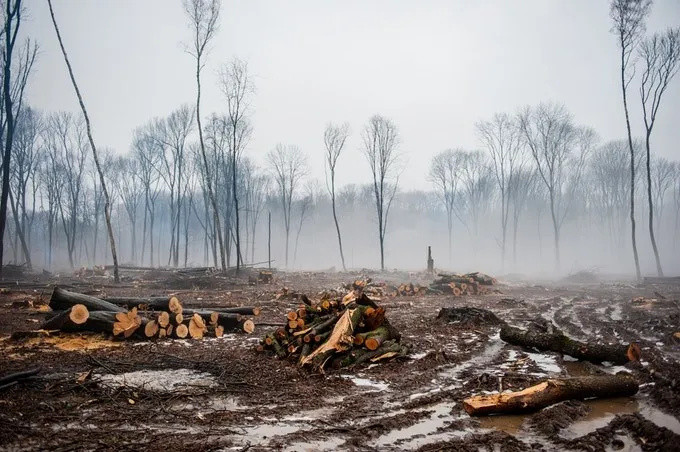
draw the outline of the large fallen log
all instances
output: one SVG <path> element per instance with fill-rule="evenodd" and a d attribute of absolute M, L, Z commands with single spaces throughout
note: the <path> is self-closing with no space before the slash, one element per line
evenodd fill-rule
<path fill-rule="evenodd" d="M 90 311 L 126 312 L 126 308 L 114 304 L 92 296 L 66 290 L 56 286 L 53 290 L 48 304 L 51 309 L 55 311 L 68 310 L 74 305 L 78 304 L 82 304 Z"/>
<path fill-rule="evenodd" d="M 511 344 L 529 348 L 535 348 L 541 351 L 553 351 L 572 356 L 577 359 L 598 363 L 607 361 L 616 364 L 624 364 L 630 361 L 639 361 L 641 352 L 640 348 L 635 342 L 628 345 L 612 345 L 596 343 L 585 343 L 571 339 L 558 330 L 551 333 L 540 331 L 535 329 L 523 330 L 506 324 L 501 327 L 500 336 L 502 340 Z"/>
<path fill-rule="evenodd" d="M 522 391 L 473 396 L 463 401 L 464 408 L 467 413 L 475 416 L 497 414 L 505 414 L 524 413 L 538 410 L 559 402 L 572 399 L 604 398 L 626 396 L 632 396 L 638 392 L 638 384 L 632 376 L 624 372 L 614 375 L 590 376 L 560 379 L 549 379 L 537 385 L 527 388 Z"/>
<path fill-rule="evenodd" d="M 78 320 L 74 321 L 72 314 L 70 310 L 66 310 L 53 317 L 41 325 L 41 329 L 46 330 L 58 330 L 64 332 L 84 332 L 105 333 L 128 338 L 134 334 L 138 337 L 144 337 L 140 334 L 135 334 L 139 331 L 140 333 L 144 331 L 147 321 L 139 316 L 134 312 L 91 311 L 84 322 L 78 323 Z"/>
<path fill-rule="evenodd" d="M 127 309 L 131 309 L 136 306 L 139 310 L 165 311 L 169 310 L 169 303 L 172 297 L 171 296 L 145 297 L 106 297 L 101 300 L 105 301 Z M 248 306 L 242 307 L 221 307 L 209 308 L 203 307 L 198 310 L 204 311 L 212 311 L 224 313 L 258 316 L 262 310 L 258 307 Z"/>

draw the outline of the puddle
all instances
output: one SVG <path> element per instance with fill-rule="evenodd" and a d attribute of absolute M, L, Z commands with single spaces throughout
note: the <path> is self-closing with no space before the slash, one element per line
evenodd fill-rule
<path fill-rule="evenodd" d="M 110 374 L 98 375 L 92 378 L 103 384 L 115 387 L 128 387 L 153 391 L 166 392 L 173 391 L 185 387 L 213 387 L 217 386 L 217 382 L 211 374 L 198 372 L 187 369 L 170 369 L 166 370 L 146 370 L 131 372 L 120 374 Z"/>
<path fill-rule="evenodd" d="M 306 442 L 301 442 L 293 443 L 284 449 L 284 452 L 312 452 L 335 451 L 346 441 L 337 437 L 321 440 L 317 440 Z"/>
<path fill-rule="evenodd" d="M 371 388 L 368 392 L 376 392 L 387 391 L 389 387 L 388 383 L 377 381 L 372 380 L 368 378 L 363 378 L 351 375 L 340 375 L 341 378 L 349 379 L 351 381 L 357 386 Z"/>
<path fill-rule="evenodd" d="M 460 374 L 464 371 L 472 367 L 481 368 L 482 365 L 492 361 L 505 345 L 500 339 L 499 333 L 490 337 L 485 349 L 480 353 L 473 356 L 465 362 L 461 363 L 442 371 L 439 375 L 442 377 L 455 380 L 460 380 Z"/>
<path fill-rule="evenodd" d="M 380 449 L 390 445 L 400 443 L 400 448 L 418 448 L 425 444 L 432 442 L 430 435 L 434 433 L 440 428 L 455 420 L 451 412 L 456 403 L 453 402 L 443 402 L 430 407 L 423 408 L 423 411 L 427 411 L 432 410 L 433 412 L 429 417 L 419 421 L 412 425 L 398 430 L 391 431 L 377 438 L 373 443 L 373 447 Z M 401 443 L 408 439 L 412 440 L 407 443 Z"/>
<path fill-rule="evenodd" d="M 586 417 L 573 423 L 568 427 L 563 430 L 560 434 L 566 438 L 571 439 L 583 436 L 607 425 L 617 414 L 632 414 L 637 412 L 645 418 L 658 426 L 665 427 L 672 431 L 676 434 L 680 434 L 680 421 L 674 417 L 663 412 L 643 402 L 630 398 L 615 398 L 611 399 L 593 400 L 584 402 L 590 407 L 591 411 Z"/>
<path fill-rule="evenodd" d="M 524 352 L 539 368 L 547 373 L 559 373 L 562 371 L 561 367 L 557 364 L 554 356 L 548 355 L 541 353 L 536 353 Z"/>
<path fill-rule="evenodd" d="M 490 429 L 502 431 L 512 435 L 517 434 L 522 428 L 523 422 L 530 416 L 524 415 L 502 415 L 498 416 L 484 416 L 477 419 L 482 429 Z"/>

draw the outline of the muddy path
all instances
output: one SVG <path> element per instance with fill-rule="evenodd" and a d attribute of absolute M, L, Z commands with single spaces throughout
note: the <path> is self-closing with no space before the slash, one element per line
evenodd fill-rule
<path fill-rule="evenodd" d="M 253 350 L 267 327 L 258 327 L 254 335 L 228 334 L 221 339 L 112 342 L 102 336 L 81 336 L 17 341 L 6 339 L 13 331 L 33 329 L 46 317 L 40 301 L 48 291 L 36 284 L 15 285 L 0 292 L 0 349 L 4 363 L 1 374 L 41 366 L 40 376 L 0 392 L 0 450 L 76 449 L 219 450 L 549 450 L 676 450 L 680 440 L 680 341 L 673 335 L 680 330 L 680 286 L 641 286 L 616 282 L 585 285 L 500 283 L 496 294 L 456 298 L 434 295 L 386 298 L 380 302 L 412 353 L 407 359 L 370 365 L 357 370 L 328 371 L 326 375 L 316 375 Z M 279 273 L 273 284 L 250 285 L 244 282 L 208 281 L 188 286 L 178 279 L 171 288 L 159 289 L 163 284 L 141 283 L 115 287 L 95 282 L 78 285 L 78 290 L 100 295 L 156 295 L 176 292 L 187 306 L 230 306 L 257 304 L 264 310 L 256 322 L 277 322 L 297 301 L 274 299 L 282 286 L 311 295 L 361 276 L 353 273 Z M 480 392 L 523 388 L 550 376 L 570 376 L 618 372 L 631 372 L 641 383 L 640 393 L 631 398 L 560 403 L 533 415 L 471 418 L 462 410 L 461 399 Z M 551 322 L 575 338 L 619 342 L 639 341 L 643 351 L 643 361 L 622 366 L 586 364 L 555 353 L 540 353 L 505 344 L 499 337 L 499 326 L 490 323 L 456 324 L 435 319 L 440 308 L 446 306 L 472 306 L 491 310 L 500 318 L 519 327 L 534 322 Z M 390 274 L 373 276 L 391 282 L 417 281 L 420 275 Z M 632 303 L 632 298 L 646 296 L 647 301 Z"/>

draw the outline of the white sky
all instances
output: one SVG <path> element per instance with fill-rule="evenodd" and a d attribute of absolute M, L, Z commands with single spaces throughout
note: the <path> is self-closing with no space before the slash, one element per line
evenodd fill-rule
<path fill-rule="evenodd" d="M 339 166 L 339 184 L 368 182 L 369 173 L 361 150 L 360 132 L 369 117 L 377 112 L 395 121 L 401 133 L 405 167 L 402 188 L 428 188 L 427 173 L 431 156 L 448 147 L 479 148 L 473 123 L 497 112 L 513 112 L 522 106 L 549 100 L 565 104 L 578 122 L 595 128 L 604 140 L 625 136 L 618 70 L 618 48 L 610 29 L 608 0 L 363 1 L 298 1 L 230 0 L 223 3 L 220 27 L 205 69 L 203 115 L 224 109 L 217 76 L 219 66 L 234 56 L 247 60 L 258 90 L 252 101 L 254 136 L 246 152 L 259 162 L 279 142 L 298 145 L 310 158 L 314 176 L 323 179 L 323 131 L 327 121 L 349 121 L 353 132 Z M 196 101 L 192 58 L 182 49 L 190 34 L 180 0 L 53 0 L 64 42 L 92 120 L 96 144 L 123 153 L 129 149 L 133 129 L 155 116 L 164 116 L 181 104 Z M 27 95 L 29 104 L 44 110 L 79 110 L 51 23 L 46 0 L 26 1 L 30 15 L 23 32 L 39 41 L 41 52 Z M 680 160 L 680 74 L 666 92 L 652 138 L 653 153 Z M 656 0 L 648 24 L 648 33 L 680 24 L 680 0 Z M 630 101 L 634 132 L 641 136 L 643 129 L 637 82 L 632 85 Z"/>

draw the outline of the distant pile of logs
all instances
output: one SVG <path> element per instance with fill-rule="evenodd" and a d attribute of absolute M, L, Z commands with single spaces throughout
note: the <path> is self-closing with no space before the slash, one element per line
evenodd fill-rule
<path fill-rule="evenodd" d="M 285 327 L 281 327 L 263 337 L 257 348 L 260 352 L 269 351 L 281 358 L 297 362 L 301 366 L 308 366 L 316 370 L 323 371 L 324 367 L 341 368 L 405 355 L 409 352 L 400 342 L 401 335 L 393 328 L 385 317 L 385 309 L 379 306 L 360 290 L 353 290 L 342 298 L 331 299 L 327 298 L 314 302 L 304 295 L 300 297 L 301 303 L 297 309 L 287 313 Z"/>
<path fill-rule="evenodd" d="M 496 281 L 492 276 L 477 272 L 462 274 L 439 274 L 437 279 L 430 285 L 429 289 L 431 292 L 440 293 L 451 294 L 455 296 L 484 294 L 489 292 L 488 286 L 496 285 Z"/>
<path fill-rule="evenodd" d="M 393 289 L 392 296 L 415 296 L 421 294 L 427 294 L 429 290 L 428 287 L 422 286 L 417 284 L 409 283 L 403 283 Z"/>
<path fill-rule="evenodd" d="M 42 330 L 70 332 L 86 332 L 108 333 L 118 338 L 150 339 L 155 338 L 188 338 L 201 339 L 207 334 L 219 338 L 227 331 L 244 331 L 251 334 L 254 330 L 254 323 L 245 316 L 259 316 L 260 309 L 256 307 L 242 307 L 213 309 L 209 311 L 204 309 L 193 310 L 184 308 L 177 297 L 159 297 L 145 298 L 119 297 L 102 299 L 87 295 L 68 291 L 57 287 L 53 292 L 48 304 L 55 314 L 41 326 Z"/>

